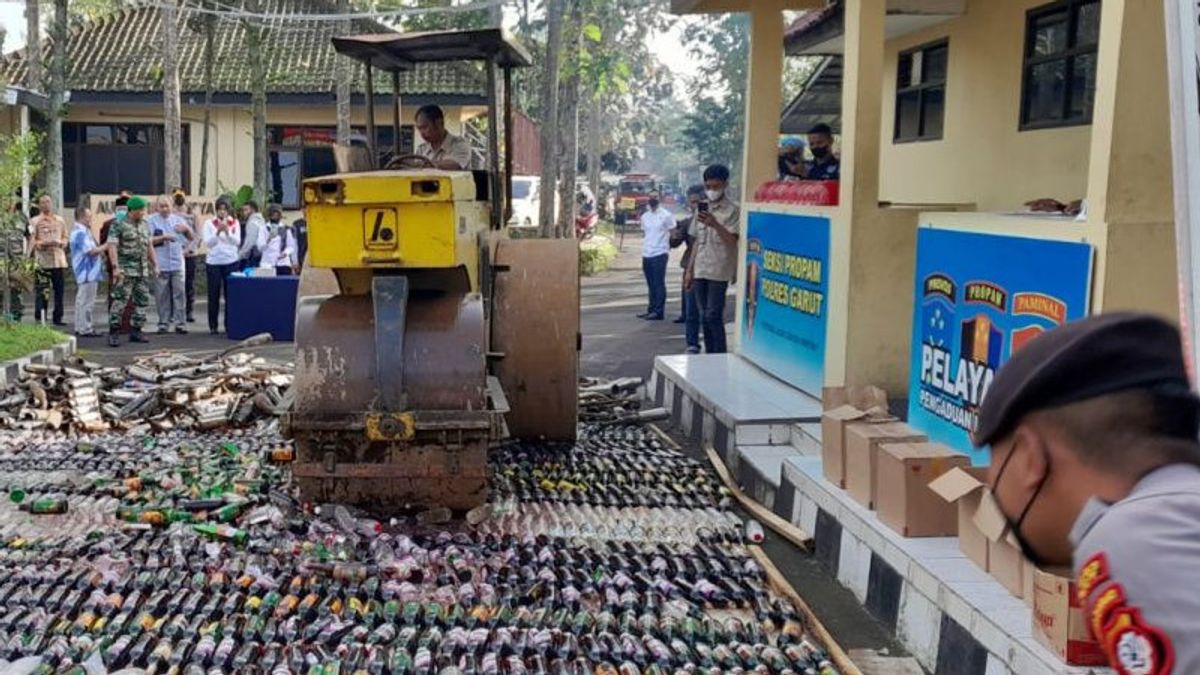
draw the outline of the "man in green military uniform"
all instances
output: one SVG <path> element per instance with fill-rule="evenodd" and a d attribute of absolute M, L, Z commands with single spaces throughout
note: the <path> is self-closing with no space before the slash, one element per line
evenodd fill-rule
<path fill-rule="evenodd" d="M 122 221 L 115 221 L 108 234 L 108 256 L 113 273 L 108 342 L 110 347 L 118 347 L 122 315 L 127 303 L 132 303 L 130 342 L 148 342 L 142 332 L 150 296 L 150 283 L 158 274 L 156 259 L 151 243 L 149 228 L 144 219 L 147 201 L 136 195 L 127 201 L 128 216 Z"/>

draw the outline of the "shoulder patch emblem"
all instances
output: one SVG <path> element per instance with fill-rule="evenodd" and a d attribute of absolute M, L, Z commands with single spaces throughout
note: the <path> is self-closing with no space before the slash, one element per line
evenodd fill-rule
<path fill-rule="evenodd" d="M 1085 605 L 1092 592 L 1098 588 L 1103 582 L 1109 580 L 1109 566 L 1105 552 L 1098 552 L 1085 561 L 1079 569 L 1077 583 L 1077 598 L 1080 605 Z"/>
<path fill-rule="evenodd" d="M 1147 625 L 1137 609 L 1123 607 L 1114 611 L 1112 619 L 1105 628 L 1103 644 L 1113 666 L 1120 675 L 1170 675 L 1174 664 L 1174 652 L 1169 638 L 1157 628 Z"/>
<path fill-rule="evenodd" d="M 1120 584 L 1113 582 L 1100 589 L 1094 602 L 1089 605 L 1085 604 L 1089 618 L 1089 625 L 1094 639 L 1101 640 L 1105 634 L 1104 629 L 1111 622 L 1116 610 L 1124 606 L 1126 601 L 1124 590 Z"/>

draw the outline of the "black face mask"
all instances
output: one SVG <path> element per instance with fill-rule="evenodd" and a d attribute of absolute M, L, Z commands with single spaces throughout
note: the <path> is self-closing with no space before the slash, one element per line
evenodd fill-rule
<path fill-rule="evenodd" d="M 830 148 L 822 146 L 818 147 L 815 146 L 810 148 L 811 152 L 815 158 L 820 159 L 827 157 L 830 153 Z"/>
<path fill-rule="evenodd" d="M 659 205 L 659 201 L 655 199 L 652 199 L 648 202 L 651 209 L 657 209 Z"/>
<path fill-rule="evenodd" d="M 1021 532 L 1021 527 L 1045 483 L 1049 474 L 1049 466 L 1039 481 L 1034 491 L 1016 519 L 1011 518 L 1001 507 L 1000 510 L 1016 540 L 1023 555 L 1035 565 L 1041 567 L 1046 565 L 1047 561 L 1038 554 Z M 994 495 L 1009 463 L 1016 451 L 1015 445 L 1002 463 L 992 487 Z"/>

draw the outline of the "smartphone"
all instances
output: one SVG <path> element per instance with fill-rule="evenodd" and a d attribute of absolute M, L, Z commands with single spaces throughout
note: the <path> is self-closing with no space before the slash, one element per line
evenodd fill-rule
<path fill-rule="evenodd" d="M 698 213 L 707 213 L 709 210 L 709 206 L 708 202 L 702 202 L 704 201 L 698 203 Z"/>

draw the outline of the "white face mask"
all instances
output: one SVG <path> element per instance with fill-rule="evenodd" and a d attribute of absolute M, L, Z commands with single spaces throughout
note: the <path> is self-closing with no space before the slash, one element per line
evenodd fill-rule
<path fill-rule="evenodd" d="M 723 191 L 713 190 L 706 190 L 705 193 L 709 201 L 716 201 L 720 200 L 723 196 Z"/>

